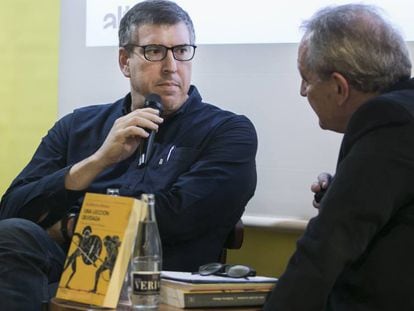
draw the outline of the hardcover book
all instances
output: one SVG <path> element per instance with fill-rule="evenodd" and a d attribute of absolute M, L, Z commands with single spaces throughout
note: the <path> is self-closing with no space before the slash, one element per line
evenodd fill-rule
<path fill-rule="evenodd" d="M 217 289 L 224 290 L 271 290 L 275 285 L 278 279 L 273 277 L 259 276 L 240 278 L 235 278 L 211 275 L 205 276 L 189 272 L 169 271 L 162 271 L 161 278 L 162 284 L 168 285 L 168 286 L 182 289 L 188 291 L 217 290 Z"/>
<path fill-rule="evenodd" d="M 166 304 L 181 308 L 227 307 L 232 307 L 237 306 L 241 307 L 262 306 L 265 301 L 267 296 L 277 282 L 276 278 L 256 276 L 257 277 L 237 278 L 232 278 L 216 276 L 201 276 L 185 272 L 163 271 L 161 282 L 161 301 Z"/>
<path fill-rule="evenodd" d="M 139 223 L 147 211 L 143 202 L 133 198 L 126 197 L 87 193 L 82 206 L 60 280 L 56 297 L 61 299 L 104 307 L 112 308 L 116 307 L 127 269 Z"/>
<path fill-rule="evenodd" d="M 180 308 L 195 308 L 218 307 L 237 307 L 235 306 L 244 307 L 261 306 L 263 305 L 270 290 L 228 290 L 206 291 L 188 291 L 161 285 L 161 299 L 162 303 L 174 306 Z"/>

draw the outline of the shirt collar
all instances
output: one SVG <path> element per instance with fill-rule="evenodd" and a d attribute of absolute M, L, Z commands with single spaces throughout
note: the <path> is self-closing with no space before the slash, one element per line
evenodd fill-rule
<path fill-rule="evenodd" d="M 122 114 L 125 115 L 131 112 L 131 94 L 129 93 L 124 97 L 123 101 L 122 110 Z"/>
<path fill-rule="evenodd" d="M 389 89 L 385 92 L 385 93 L 398 90 L 409 89 L 414 89 L 414 78 L 403 78 L 395 84 Z"/>
<path fill-rule="evenodd" d="M 188 94 L 189 95 L 187 99 L 181 107 L 174 113 L 169 117 L 176 117 L 174 116 L 180 115 L 186 112 L 192 104 L 193 102 L 195 103 L 201 101 L 201 97 L 197 89 L 194 85 L 191 85 Z M 122 114 L 125 115 L 131 112 L 131 93 L 129 93 L 124 97 L 122 107 Z"/>

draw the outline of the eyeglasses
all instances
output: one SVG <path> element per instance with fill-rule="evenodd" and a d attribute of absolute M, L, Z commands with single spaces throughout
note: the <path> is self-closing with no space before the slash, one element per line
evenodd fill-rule
<path fill-rule="evenodd" d="M 213 275 L 229 277 L 236 278 L 242 278 L 250 276 L 256 276 L 256 271 L 252 268 L 248 266 L 244 265 L 233 265 L 217 263 L 209 263 L 199 267 L 198 274 L 204 276 Z"/>
<path fill-rule="evenodd" d="M 154 44 L 141 46 L 141 45 L 132 44 L 128 44 L 123 47 L 138 47 L 143 49 L 143 54 L 145 59 L 152 62 L 161 61 L 166 58 L 168 50 L 172 51 L 174 59 L 181 61 L 190 61 L 194 57 L 196 46 L 194 45 L 179 45 L 171 47 L 167 47 L 163 45 L 158 45 Z"/>

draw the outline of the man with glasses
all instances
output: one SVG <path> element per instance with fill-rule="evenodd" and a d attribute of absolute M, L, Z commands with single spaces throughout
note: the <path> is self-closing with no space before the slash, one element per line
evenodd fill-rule
<path fill-rule="evenodd" d="M 241 216 L 256 187 L 255 157 L 258 137 L 252 124 L 247 118 L 203 102 L 197 88 L 190 84 L 193 58 L 196 49 L 193 25 L 189 15 L 173 2 L 163 0 L 143 1 L 131 8 L 121 20 L 119 32 L 119 63 L 121 71 L 130 80 L 130 93 L 114 103 L 80 108 L 58 121 L 43 139 L 30 162 L 14 181 L 2 198 L 0 216 L 7 219 L 0 221 L 0 299 L 7 310 L 39 310 L 40 301 L 49 299 L 44 285 L 59 280 L 66 253 L 40 228 L 43 228 L 59 237 L 60 231 L 54 230 L 61 226 L 66 237 L 69 223 L 64 215 L 79 207 L 85 192 L 105 193 L 109 189 L 118 189 L 120 195 L 138 197 L 143 193 L 155 193 L 156 212 L 163 248 L 163 270 L 196 271 L 200 265 L 218 260 L 226 237 Z M 144 165 L 139 164 L 143 144 L 153 130 L 156 134 L 151 154 Z M 143 105 L 148 94 L 159 94 L 164 112 Z"/>

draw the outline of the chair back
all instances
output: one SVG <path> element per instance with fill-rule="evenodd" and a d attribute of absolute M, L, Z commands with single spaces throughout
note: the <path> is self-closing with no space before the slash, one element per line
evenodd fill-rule
<path fill-rule="evenodd" d="M 234 227 L 229 233 L 225 242 L 223 246 L 223 249 L 221 254 L 219 260 L 222 263 L 226 263 L 227 257 L 227 250 L 230 249 L 240 249 L 243 243 L 244 235 L 244 227 L 243 223 L 241 219 L 239 219 L 239 220 Z"/>

